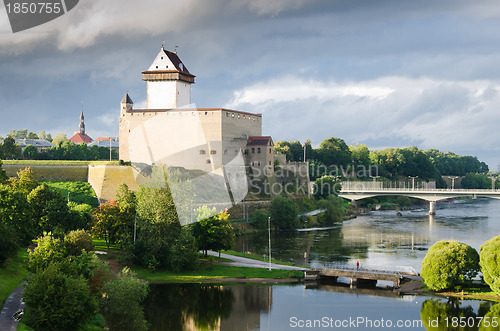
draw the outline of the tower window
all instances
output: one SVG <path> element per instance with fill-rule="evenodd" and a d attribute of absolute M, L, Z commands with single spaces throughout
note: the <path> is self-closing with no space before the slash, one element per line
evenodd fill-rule
<path fill-rule="evenodd" d="M 158 66 L 156 66 L 156 69 L 158 69 Z"/>
<path fill-rule="evenodd" d="M 163 60 L 163 57 L 161 57 L 161 60 Z"/>
<path fill-rule="evenodd" d="M 210 154 L 213 155 L 217 154 L 216 153 L 216 150 L 210 150 Z"/>
<path fill-rule="evenodd" d="M 199 151 L 200 155 L 202 155 L 206 154 L 206 151 L 205 150 L 201 150 Z"/>
<path fill-rule="evenodd" d="M 252 148 L 252 154 L 256 153 L 255 152 L 255 148 Z"/>
<path fill-rule="evenodd" d="M 261 148 L 259 148 L 261 147 L 257 148 L 257 153 L 259 153 L 260 155 L 261 151 Z"/>
<path fill-rule="evenodd" d="M 205 112 L 205 115 L 208 115 L 208 112 Z"/>
<path fill-rule="evenodd" d="M 211 162 L 210 159 L 207 159 L 206 162 L 208 164 L 212 163 Z"/>

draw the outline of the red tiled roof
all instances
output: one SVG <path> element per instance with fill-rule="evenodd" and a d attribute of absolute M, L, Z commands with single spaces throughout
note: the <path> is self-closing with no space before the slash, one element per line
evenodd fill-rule
<path fill-rule="evenodd" d="M 100 137 L 94 140 L 95 141 L 115 141 L 109 137 Z"/>
<path fill-rule="evenodd" d="M 270 140 L 272 145 L 272 140 L 271 136 L 250 136 L 247 141 L 247 145 L 268 145 L 268 144 Z"/>
<path fill-rule="evenodd" d="M 82 142 L 87 144 L 92 142 L 93 140 L 86 134 L 84 135 L 80 133 L 76 133 L 73 137 L 69 138 L 69 140 L 76 144 L 81 144 Z"/>

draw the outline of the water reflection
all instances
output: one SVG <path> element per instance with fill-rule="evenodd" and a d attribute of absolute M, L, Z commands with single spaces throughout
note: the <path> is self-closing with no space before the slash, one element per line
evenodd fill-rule
<path fill-rule="evenodd" d="M 318 229 L 310 231 L 296 231 L 275 233 L 272 238 L 273 256 L 281 260 L 317 267 L 331 263 L 355 263 L 359 261 L 363 265 L 391 267 L 408 266 L 418 271 L 428 248 L 438 240 L 455 240 L 466 243 L 477 249 L 488 239 L 500 232 L 500 223 L 498 217 L 500 213 L 500 200 L 483 199 L 458 200 L 448 203 L 438 203 L 436 216 L 429 216 L 426 208 L 417 208 L 401 212 L 403 216 L 396 216 L 395 211 L 382 211 L 372 212 L 354 219 L 345 221 L 342 225 L 327 229 Z M 266 254 L 268 247 L 266 232 L 237 237 L 235 251 L 247 251 L 261 255 Z"/>
<path fill-rule="evenodd" d="M 481 302 L 476 313 L 470 304 L 464 306 L 457 298 L 446 301 L 447 302 L 437 299 L 428 299 L 422 304 L 421 315 L 422 320 L 427 330 L 500 330 L 500 304 L 493 305 L 491 302 Z"/>
<path fill-rule="evenodd" d="M 146 317 L 151 326 L 150 330 L 190 330 L 249 330 L 260 329 L 260 315 L 261 311 L 267 312 L 272 302 L 272 288 L 265 286 L 240 286 L 236 287 L 217 285 L 187 284 L 151 284 L 150 294 L 145 303 L 145 309 Z"/>

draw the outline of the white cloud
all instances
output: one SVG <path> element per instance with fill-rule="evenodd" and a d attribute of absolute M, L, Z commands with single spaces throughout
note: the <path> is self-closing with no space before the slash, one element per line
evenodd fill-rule
<path fill-rule="evenodd" d="M 425 78 L 387 77 L 376 80 L 344 83 L 333 81 L 311 81 L 296 77 L 287 76 L 280 78 L 254 84 L 234 92 L 234 98 L 229 102 L 228 107 L 256 112 L 264 114 L 264 134 L 272 134 L 276 140 L 287 139 L 312 139 L 316 144 L 328 137 L 333 136 L 344 138 L 347 143 L 366 143 L 370 145 L 383 145 L 400 146 L 417 145 L 422 148 L 436 148 L 445 150 L 484 149 L 495 149 L 500 137 L 500 132 L 495 128 L 500 118 L 500 81 L 448 81 Z"/>

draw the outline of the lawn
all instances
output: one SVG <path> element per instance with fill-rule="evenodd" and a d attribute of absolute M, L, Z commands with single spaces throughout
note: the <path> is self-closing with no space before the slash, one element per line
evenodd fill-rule
<path fill-rule="evenodd" d="M 8 262 L 4 268 L 0 268 L 0 307 L 3 303 L 10 294 L 21 282 L 28 274 L 28 272 L 25 267 L 28 256 L 27 250 L 23 248 L 18 250 L 17 256 Z"/>
<path fill-rule="evenodd" d="M 304 272 L 293 270 L 284 270 L 274 269 L 270 271 L 268 269 L 262 268 L 235 267 L 231 266 L 214 264 L 201 264 L 196 270 L 177 273 L 161 270 L 154 271 L 144 268 L 133 267 L 133 271 L 136 272 L 138 277 L 150 281 L 190 282 L 205 281 L 208 279 L 221 278 L 233 278 L 248 279 L 252 278 L 271 279 L 285 279 L 297 277 L 304 278 Z"/>
<path fill-rule="evenodd" d="M 65 197 L 69 196 L 69 200 L 75 202 L 79 204 L 88 204 L 95 208 L 98 206 L 98 201 L 95 193 L 92 187 L 88 182 L 78 181 L 47 181 L 46 184 L 52 189 L 56 191 Z"/>
<path fill-rule="evenodd" d="M 95 250 L 98 251 L 112 252 L 117 253 L 121 251 L 120 245 L 118 244 L 110 244 L 109 249 L 108 248 L 106 243 L 104 239 L 92 238 L 92 241 L 94 245 Z"/>
<path fill-rule="evenodd" d="M 61 160 L 2 160 L 2 163 L 8 165 L 46 165 L 69 166 L 77 166 L 98 165 L 121 165 L 119 161 L 83 161 Z"/>
<path fill-rule="evenodd" d="M 265 260 L 263 256 L 251 254 L 229 250 L 225 251 L 224 250 L 220 252 L 223 253 L 240 257 L 242 257 L 257 260 L 267 262 L 269 262 L 269 260 L 268 256 L 266 256 Z M 276 264 L 292 266 L 295 266 L 295 264 L 287 262 L 280 261 L 273 258 L 271 258 L 271 262 Z"/>

